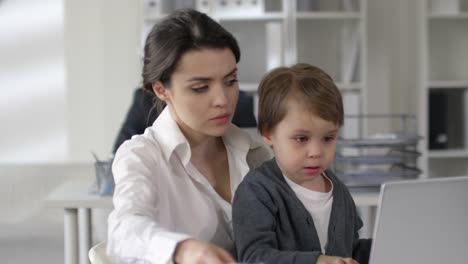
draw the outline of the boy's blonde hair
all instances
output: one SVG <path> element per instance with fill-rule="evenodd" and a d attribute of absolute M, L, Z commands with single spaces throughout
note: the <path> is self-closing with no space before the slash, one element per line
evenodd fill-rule
<path fill-rule="evenodd" d="M 325 120 L 332 122 L 340 127 L 344 124 L 344 118 L 342 97 L 340 92 L 329 75 L 320 68 L 308 64 L 301 63 L 288 67 L 280 67 L 273 70 L 266 75 L 262 80 L 259 86 L 258 92 L 259 98 L 258 121 L 258 130 L 262 135 L 267 131 L 272 131 L 276 126 L 285 116 L 287 112 L 287 104 L 290 99 L 305 106 L 310 112 Z"/>

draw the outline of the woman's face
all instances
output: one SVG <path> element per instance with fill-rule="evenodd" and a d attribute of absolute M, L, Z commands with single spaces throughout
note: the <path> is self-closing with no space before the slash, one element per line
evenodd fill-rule
<path fill-rule="evenodd" d="M 230 49 L 227 48 L 223 49 L 210 49 L 194 50 L 186 52 L 180 59 L 177 67 L 171 77 L 170 82 L 170 86 L 162 90 L 164 94 L 162 99 L 165 100 L 174 118 L 183 132 L 189 140 L 200 140 L 207 136 L 222 136 L 231 123 L 237 101 L 239 90 L 237 76 L 237 67 L 235 57 Z"/>

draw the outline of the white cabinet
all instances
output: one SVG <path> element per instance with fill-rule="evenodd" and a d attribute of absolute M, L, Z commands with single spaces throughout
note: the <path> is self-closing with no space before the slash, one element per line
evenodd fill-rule
<path fill-rule="evenodd" d="M 421 6 L 422 13 L 421 18 L 421 79 L 420 100 L 420 132 L 426 139 L 421 146 L 423 155 L 420 166 L 424 171 L 423 175 L 429 177 L 468 175 L 468 28 L 468 0 L 421 0 Z"/>
<path fill-rule="evenodd" d="M 240 89 L 255 94 L 260 80 L 268 70 L 278 66 L 289 65 L 299 62 L 309 63 L 317 66 L 329 73 L 343 93 L 346 114 L 359 114 L 367 112 L 366 103 L 367 86 L 366 82 L 367 54 L 366 40 L 367 0 L 201 0 L 183 1 L 143 0 L 144 28 L 144 36 L 155 22 L 172 10 L 182 7 L 192 7 L 200 9 L 218 21 L 236 37 L 241 49 L 241 59 L 239 65 L 239 71 Z M 357 135 L 362 125 L 356 123 L 355 119 L 345 120 L 344 134 L 351 135 Z M 252 3 L 258 4 L 262 8 L 253 8 Z"/>

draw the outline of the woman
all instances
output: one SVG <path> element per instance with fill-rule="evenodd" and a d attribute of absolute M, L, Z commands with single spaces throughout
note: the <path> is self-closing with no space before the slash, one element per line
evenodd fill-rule
<path fill-rule="evenodd" d="M 269 151 L 231 123 L 239 91 L 237 79 L 237 63 L 241 57 L 236 39 L 232 35 L 206 15 L 193 10 L 181 10 L 174 13 L 153 28 L 146 40 L 143 73 L 143 87 L 153 92 L 160 100 L 159 105 L 167 105 L 152 126 L 147 129 L 144 134 L 125 142 L 118 150 L 114 159 L 113 172 L 116 184 L 114 195 L 114 210 L 109 217 L 108 244 L 108 253 L 115 263 L 167 263 L 173 261 L 177 263 L 231 263 L 233 259 L 230 253 L 234 251 L 231 220 L 231 201 L 236 188 L 249 169 L 257 166 L 270 157 Z"/>

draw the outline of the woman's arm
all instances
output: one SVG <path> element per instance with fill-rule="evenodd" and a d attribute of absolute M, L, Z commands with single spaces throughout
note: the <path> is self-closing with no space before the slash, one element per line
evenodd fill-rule
<path fill-rule="evenodd" d="M 146 261 L 150 263 L 166 263 L 171 260 L 178 242 L 190 238 L 185 234 L 173 232 L 162 227 L 157 223 L 158 205 L 158 191 L 160 187 L 155 180 L 158 164 L 156 160 L 147 155 L 147 145 L 140 141 L 133 141 L 129 144 L 125 143 L 117 153 L 113 165 L 113 172 L 116 185 L 114 193 L 114 209 L 109 217 L 108 238 L 108 253 L 117 263 L 124 262 L 130 262 L 138 260 Z"/>
<path fill-rule="evenodd" d="M 188 239 L 178 243 L 173 258 L 175 263 L 192 264 L 202 263 L 205 264 L 234 264 L 235 260 L 231 257 L 229 253 L 222 249 L 212 244 L 203 241 L 192 239 Z"/>
<path fill-rule="evenodd" d="M 153 158 L 151 154 L 157 151 L 151 144 L 145 144 L 143 139 L 137 138 L 128 143 L 124 143 L 117 153 L 114 160 L 113 169 L 116 185 L 114 195 L 114 210 L 109 217 L 108 242 L 108 254 L 115 263 L 191 263 L 201 263 L 224 264 L 235 262 L 225 250 L 207 242 L 191 239 L 189 235 L 162 227 L 158 222 L 160 216 L 165 213 L 164 209 L 160 206 L 159 191 L 161 187 L 158 182 L 158 172 L 163 165 L 158 164 L 158 158 Z"/>

